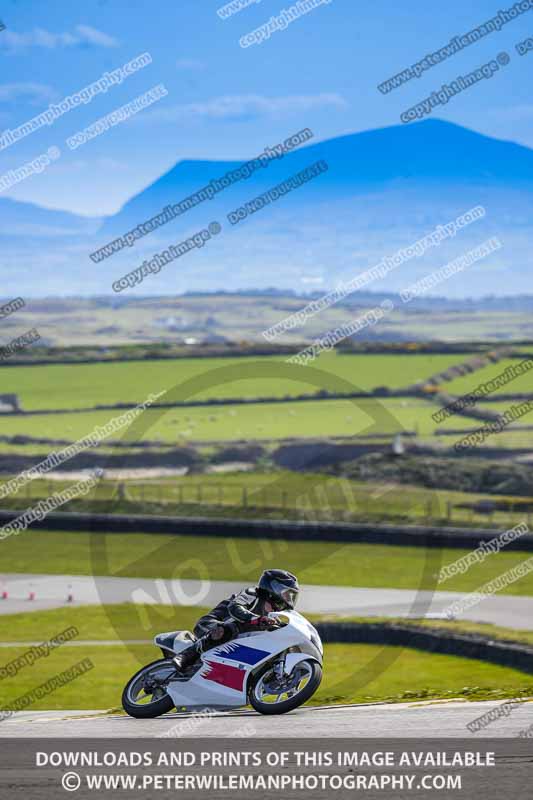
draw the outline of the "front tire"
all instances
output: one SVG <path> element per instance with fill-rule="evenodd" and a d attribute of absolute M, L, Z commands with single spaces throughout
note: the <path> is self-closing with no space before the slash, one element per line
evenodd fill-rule
<path fill-rule="evenodd" d="M 175 671 L 175 667 L 169 659 L 160 659 L 147 665 L 137 672 L 127 683 L 122 694 L 122 705 L 127 714 L 135 718 L 145 719 L 158 717 L 168 712 L 174 708 L 173 701 L 163 689 L 158 687 L 153 693 L 146 692 L 144 688 L 146 681 L 152 675 L 163 678 Z"/>
<path fill-rule="evenodd" d="M 277 690 L 284 687 L 274 686 L 272 682 L 274 676 L 272 665 L 268 664 L 258 672 L 250 689 L 248 699 L 253 708 L 261 714 L 270 715 L 287 713 L 298 707 L 309 699 L 317 691 L 322 679 L 322 667 L 317 661 L 309 659 L 297 663 L 289 679 L 292 686 L 276 695 Z M 277 697 L 275 701 L 264 701 L 264 696 Z M 306 682 L 300 690 L 299 686 L 305 678 Z M 287 699 L 280 699 L 283 695 L 287 695 Z"/>

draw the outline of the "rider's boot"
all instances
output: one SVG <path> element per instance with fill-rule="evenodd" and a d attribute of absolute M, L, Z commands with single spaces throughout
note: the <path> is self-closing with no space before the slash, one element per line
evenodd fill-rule
<path fill-rule="evenodd" d="M 196 642 L 182 651 L 173 658 L 175 664 L 179 671 L 184 671 L 193 665 L 198 659 L 202 650 L 198 642 Z"/>
<path fill-rule="evenodd" d="M 227 622 L 215 626 L 202 636 L 197 639 L 194 643 L 175 656 L 173 660 L 179 671 L 183 671 L 194 665 L 202 653 L 230 638 L 234 637 L 238 632 L 238 628 L 234 622 Z"/>

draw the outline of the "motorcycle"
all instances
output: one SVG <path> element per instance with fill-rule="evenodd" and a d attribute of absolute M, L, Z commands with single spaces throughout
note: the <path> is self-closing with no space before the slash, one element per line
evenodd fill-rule
<path fill-rule="evenodd" d="M 323 646 L 317 631 L 298 611 L 268 614 L 275 622 L 275 629 L 244 632 L 233 640 L 203 652 L 193 666 L 182 672 L 177 671 L 173 657 L 197 639 L 190 631 L 177 631 L 158 634 L 154 638 L 154 644 L 162 650 L 163 658 L 146 665 L 128 681 L 122 695 L 122 706 L 130 716 L 138 718 L 155 718 L 174 709 L 189 711 L 207 707 L 225 711 L 250 704 L 261 714 L 283 714 L 295 709 L 310 698 L 317 691 L 322 679 Z"/>

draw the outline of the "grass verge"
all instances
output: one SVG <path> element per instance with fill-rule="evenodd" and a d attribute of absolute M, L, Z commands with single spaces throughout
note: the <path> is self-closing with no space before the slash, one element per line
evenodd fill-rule
<path fill-rule="evenodd" d="M 468 659 L 431 654 L 404 648 L 369 645 L 330 644 L 325 647 L 324 680 L 318 692 L 311 700 L 311 704 L 327 704 L 387 701 L 398 702 L 416 699 L 432 699 L 458 697 L 472 700 L 501 699 L 509 697 L 533 697 L 533 677 L 515 670 Z M 90 671 L 31 705 L 29 710 L 60 709 L 105 709 L 119 706 L 122 689 L 129 678 L 140 666 L 158 658 L 158 651 L 152 646 L 106 646 L 65 647 L 55 651 L 46 659 L 20 671 L 14 679 L 9 678 L 0 682 L 0 708 L 5 706 L 83 659 L 89 658 L 94 666 Z M 376 676 L 372 674 L 371 663 L 384 652 L 396 656 L 387 669 Z M 6 648 L 1 650 L 4 664 L 25 652 L 22 648 Z"/>
<path fill-rule="evenodd" d="M 0 681 L 0 708 L 6 705 L 83 659 L 89 658 L 95 667 L 72 682 L 31 705 L 30 710 L 59 709 L 104 709 L 118 707 L 123 685 L 140 666 L 157 658 L 160 652 L 152 645 L 124 645 L 118 637 L 117 627 L 124 639 L 148 639 L 161 630 L 190 628 L 203 609 L 150 607 L 150 612 L 164 619 L 165 625 L 148 629 L 142 625 L 144 607 L 124 606 L 68 608 L 0 617 L 0 641 L 41 641 L 51 638 L 70 625 L 78 627 L 78 640 L 117 640 L 111 645 L 63 646 L 19 671 L 17 675 Z M 330 644 L 325 647 L 324 680 L 311 704 L 376 702 L 380 701 L 395 702 L 432 699 L 461 698 L 468 700 L 494 700 L 533 697 L 533 676 L 512 669 L 474 660 L 419 651 L 413 649 L 360 644 Z M 0 648 L 1 667 L 22 655 L 28 647 L 20 646 Z M 375 670 L 376 659 L 386 663 L 386 668 Z"/>
<path fill-rule="evenodd" d="M 1 543 L 2 573 L 24 573 L 88 575 L 112 575 L 124 577 L 158 577 L 178 580 L 184 578 L 254 582 L 263 568 L 279 566 L 296 573 L 302 583 L 373 588 L 426 589 L 453 592 L 469 592 L 479 589 L 483 584 L 531 557 L 530 553 L 515 551 L 492 554 L 484 561 L 438 585 L 435 580 L 441 567 L 469 553 L 464 549 L 446 549 L 370 544 L 344 544 L 328 541 L 319 542 L 207 537 L 159 534 L 109 534 L 28 530 L 17 536 L 12 536 Z M 533 571 L 505 588 L 499 594 L 533 595 Z"/>

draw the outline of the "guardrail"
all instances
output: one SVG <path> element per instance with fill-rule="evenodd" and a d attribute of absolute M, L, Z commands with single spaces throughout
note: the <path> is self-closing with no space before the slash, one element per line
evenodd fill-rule
<path fill-rule="evenodd" d="M 47 530 L 61 530 L 112 534 L 117 533 L 161 533 L 196 536 L 271 539 L 283 539 L 295 541 L 324 541 L 350 543 L 366 543 L 429 547 L 465 548 L 474 549 L 482 542 L 494 538 L 494 529 L 473 529 L 449 527 L 444 528 L 420 525 L 402 525 L 334 522 L 318 522 L 314 523 L 284 520 L 136 515 L 65 512 L 51 512 L 43 520 L 32 523 L 32 528 Z M 527 534 L 506 545 L 506 550 L 533 551 L 533 534 Z M 0 510 L 0 525 L 4 525 L 16 518 L 20 512 Z"/>
<path fill-rule="evenodd" d="M 525 497 L 503 498 L 485 496 L 483 500 L 446 501 L 430 491 L 415 490 L 395 484 L 371 487 L 366 491 L 347 482 L 344 487 L 335 485 L 333 479 L 326 487 L 327 494 L 316 494 L 310 519 L 305 483 L 298 489 L 285 486 L 280 479 L 274 484 L 259 485 L 196 480 L 192 483 L 173 476 L 156 480 L 102 480 L 89 501 L 85 501 L 79 512 L 106 513 L 113 507 L 124 515 L 153 515 L 166 514 L 178 517 L 193 516 L 258 516 L 327 523 L 414 525 L 502 530 L 524 521 L 533 529 L 533 499 Z M 63 482 L 44 478 L 29 483 L 15 495 L 0 500 L 0 509 L 25 511 L 35 500 L 47 498 L 64 486 Z M 69 476 L 64 480 L 65 485 L 73 481 Z M 155 454 L 154 460 L 166 461 Z M 67 510 L 76 510 L 75 504 Z"/>
<path fill-rule="evenodd" d="M 377 623 L 341 622 L 316 622 L 315 626 L 324 643 L 358 643 L 400 646 L 442 654 L 452 655 L 485 661 L 517 669 L 533 675 L 533 646 L 524 643 L 495 639 L 481 634 L 453 632 L 449 630 L 404 624 L 383 622 Z"/>

